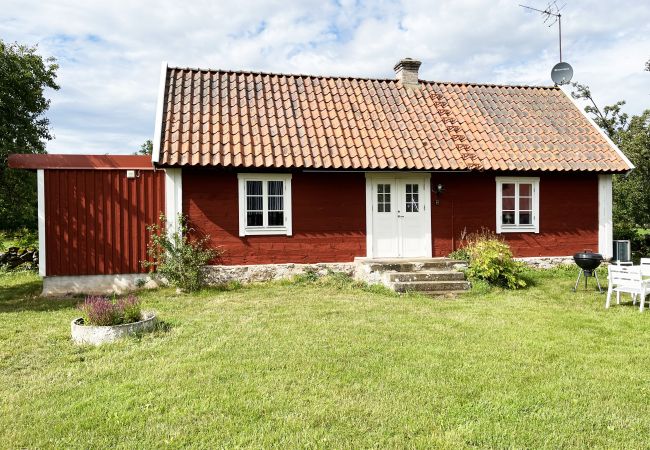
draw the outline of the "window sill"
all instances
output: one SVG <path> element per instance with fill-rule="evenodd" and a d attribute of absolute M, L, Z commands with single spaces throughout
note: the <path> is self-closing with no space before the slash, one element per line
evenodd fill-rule
<path fill-rule="evenodd" d="M 498 231 L 497 229 L 497 234 L 506 233 L 539 233 L 538 229 L 534 227 L 501 227 Z"/>
<path fill-rule="evenodd" d="M 267 235 L 288 235 L 287 228 L 285 227 L 274 227 L 272 228 L 245 228 L 243 236 Z"/>

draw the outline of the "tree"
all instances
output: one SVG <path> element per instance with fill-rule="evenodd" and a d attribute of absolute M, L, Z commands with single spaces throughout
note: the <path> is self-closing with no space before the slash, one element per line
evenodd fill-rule
<path fill-rule="evenodd" d="M 55 83 L 57 65 L 54 58 L 44 58 L 37 53 L 37 48 L 15 43 L 7 44 L 0 39 L 0 229 L 14 229 L 24 226 L 35 227 L 37 220 L 36 175 L 7 168 L 8 155 L 14 153 L 45 153 L 45 142 L 52 139 L 49 127 L 49 121 L 44 115 L 50 105 L 50 100 L 45 97 L 46 88 L 57 90 L 59 86 Z"/>
<path fill-rule="evenodd" d="M 645 110 L 642 114 L 630 117 L 621 110 L 625 102 L 621 101 L 600 109 L 595 102 L 588 87 L 577 83 L 573 83 L 574 90 L 572 97 L 589 101 L 591 105 L 586 106 L 585 110 L 619 147 L 635 166 L 635 170 L 626 175 L 615 175 L 613 182 L 614 204 L 613 214 L 615 234 L 621 237 L 628 238 L 635 234 L 638 229 L 650 229 L 650 109 Z"/>
<path fill-rule="evenodd" d="M 134 154 L 139 155 L 152 155 L 153 151 L 153 144 L 151 140 L 146 140 L 140 147 L 140 149 Z"/>

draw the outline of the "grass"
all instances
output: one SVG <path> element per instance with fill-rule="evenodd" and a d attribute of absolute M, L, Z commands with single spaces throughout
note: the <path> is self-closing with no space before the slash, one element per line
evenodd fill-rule
<path fill-rule="evenodd" d="M 646 448 L 650 438 L 650 317 L 629 304 L 604 310 L 604 296 L 593 291 L 571 292 L 576 270 L 529 272 L 532 288 L 510 293 L 483 286 L 455 300 L 435 300 L 415 295 L 400 297 L 381 289 L 359 289 L 340 278 L 212 289 L 192 295 L 176 295 L 171 289 L 143 293 L 145 308 L 156 310 L 165 324 L 155 333 L 100 347 L 75 347 L 69 340 L 69 321 L 79 314 L 73 309 L 78 299 L 46 300 L 36 297 L 40 287 L 37 277 L 28 273 L 0 275 L 0 446 L 18 448 L 177 447 L 385 447 Z"/>

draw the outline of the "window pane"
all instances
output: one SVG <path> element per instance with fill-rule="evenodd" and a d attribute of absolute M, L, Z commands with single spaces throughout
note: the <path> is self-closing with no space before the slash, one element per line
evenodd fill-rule
<path fill-rule="evenodd" d="M 532 200 L 530 197 L 523 197 L 519 199 L 519 209 L 522 210 L 531 210 Z"/>
<path fill-rule="evenodd" d="M 519 195 L 522 196 L 531 196 L 532 194 L 532 184 L 520 184 L 519 187 Z"/>
<path fill-rule="evenodd" d="M 515 194 L 515 184 L 507 183 L 502 185 L 502 195 L 505 196 L 514 196 Z"/>
<path fill-rule="evenodd" d="M 515 208 L 515 199 L 513 198 L 503 198 L 502 201 L 502 209 L 505 210 L 514 210 Z"/>
<path fill-rule="evenodd" d="M 263 224 L 263 214 L 260 210 L 259 212 L 247 212 L 247 226 L 262 226 Z"/>
<path fill-rule="evenodd" d="M 531 225 L 532 223 L 532 216 L 530 212 L 520 212 L 519 217 L 519 224 L 522 225 Z"/>
<path fill-rule="evenodd" d="M 247 196 L 246 200 L 247 202 L 247 211 L 261 211 L 263 208 L 263 201 L 262 203 L 263 197 L 261 196 Z"/>
<path fill-rule="evenodd" d="M 412 203 L 407 203 L 406 206 L 406 212 L 413 212 L 413 207 Z"/>
<path fill-rule="evenodd" d="M 284 213 L 280 211 L 272 211 L 268 213 L 268 225 L 271 226 L 280 226 L 284 225 Z"/>
<path fill-rule="evenodd" d="M 384 204 L 382 203 L 378 203 L 377 207 L 377 211 L 380 212 L 384 212 Z"/>
<path fill-rule="evenodd" d="M 515 215 L 514 211 L 504 211 L 502 214 L 502 224 L 507 225 L 514 225 L 515 223 Z"/>
<path fill-rule="evenodd" d="M 391 207 L 390 203 L 385 203 L 384 206 L 384 212 L 391 212 Z"/>
<path fill-rule="evenodd" d="M 279 196 L 272 196 L 268 197 L 268 209 L 272 211 L 282 211 L 283 209 L 283 197 Z"/>
<path fill-rule="evenodd" d="M 378 184 L 377 189 L 378 189 L 378 193 L 382 193 L 384 192 L 383 190 L 383 186 L 385 185 L 381 184 Z"/>
<path fill-rule="evenodd" d="M 281 181 L 268 181 L 268 195 L 282 195 L 283 193 L 283 182 Z"/>
<path fill-rule="evenodd" d="M 248 195 L 262 195 L 262 181 L 247 181 L 246 184 L 247 184 L 246 193 Z"/>

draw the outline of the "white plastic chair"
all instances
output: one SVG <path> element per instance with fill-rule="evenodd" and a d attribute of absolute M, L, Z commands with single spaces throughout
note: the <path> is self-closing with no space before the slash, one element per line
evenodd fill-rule
<path fill-rule="evenodd" d="M 650 294 L 650 280 L 643 278 L 640 266 L 626 266 L 610 265 L 608 268 L 608 290 L 605 308 L 609 308 L 611 301 L 611 297 L 614 291 L 616 292 L 616 299 L 617 305 L 620 304 L 620 296 L 622 292 L 628 293 L 632 296 L 633 304 L 636 304 L 636 297 L 639 296 L 640 300 L 640 311 L 644 310 L 646 296 Z"/>

